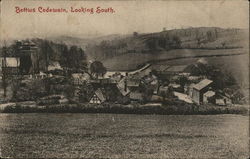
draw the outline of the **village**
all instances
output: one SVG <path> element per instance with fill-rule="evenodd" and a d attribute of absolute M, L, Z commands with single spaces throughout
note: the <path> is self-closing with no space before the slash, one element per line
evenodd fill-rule
<path fill-rule="evenodd" d="M 214 67 L 208 65 L 204 59 L 197 59 L 196 64 L 182 65 L 169 65 L 158 63 L 148 63 L 135 70 L 129 71 L 108 71 L 100 61 L 92 61 L 88 62 L 88 66 L 84 69 L 73 70 L 69 68 L 62 67 L 58 61 L 48 61 L 44 72 L 39 69 L 39 58 L 37 54 L 38 47 L 32 41 L 19 41 L 18 56 L 8 56 L 5 54 L 0 58 L 1 70 L 1 89 L 0 94 L 1 98 L 0 103 L 5 106 L 18 102 L 31 106 L 40 106 L 58 104 L 82 103 L 95 104 L 112 104 L 112 103 L 125 105 L 134 103 L 148 105 L 155 105 L 160 106 L 169 103 L 174 104 L 175 101 L 179 101 L 197 106 L 202 105 L 224 106 L 226 107 L 244 103 L 247 99 L 236 85 L 228 86 L 224 84 L 220 85 L 220 76 L 220 72 Z"/>

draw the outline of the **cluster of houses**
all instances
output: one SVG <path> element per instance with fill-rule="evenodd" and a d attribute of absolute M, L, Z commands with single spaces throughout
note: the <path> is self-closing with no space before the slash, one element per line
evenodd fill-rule
<path fill-rule="evenodd" d="M 60 66 L 59 62 L 55 61 L 49 63 L 46 73 L 37 70 L 38 60 L 36 51 L 37 47 L 32 42 L 27 42 L 20 45 L 21 53 L 19 57 L 0 57 L 0 63 L 1 67 L 0 72 L 2 78 L 3 72 L 7 72 L 10 74 L 25 74 L 26 78 L 38 79 L 51 78 L 58 76 L 61 77 L 70 78 L 71 84 L 75 87 L 74 92 L 74 96 L 79 99 L 81 97 L 81 89 L 87 85 L 91 86 L 91 90 L 86 90 L 85 96 L 87 96 L 87 102 L 92 103 L 117 102 L 124 101 L 146 103 L 161 103 L 165 100 L 170 100 L 173 98 L 189 103 L 194 103 L 198 105 L 208 104 L 225 105 L 232 105 L 232 96 L 216 89 L 213 85 L 213 81 L 204 76 L 195 76 L 191 75 L 187 65 L 179 65 L 171 66 L 164 64 L 147 64 L 137 70 L 131 71 L 108 71 L 101 77 L 97 78 L 93 78 L 89 72 L 72 73 L 70 77 L 65 77 L 65 69 Z"/>
<path fill-rule="evenodd" d="M 86 73 L 72 74 L 72 80 L 74 84 L 80 86 L 84 83 L 89 83 L 93 85 L 96 85 L 95 90 L 89 100 L 90 103 L 98 103 L 109 102 L 107 93 L 103 87 L 110 87 L 110 90 L 116 93 L 111 95 L 118 97 L 119 96 L 125 97 L 132 102 L 141 102 L 160 103 L 167 99 L 177 98 L 182 101 L 189 103 L 194 103 L 198 105 L 209 104 L 214 104 L 223 106 L 228 105 L 232 105 L 232 101 L 230 96 L 220 91 L 216 90 L 213 85 L 213 81 L 208 79 L 204 76 L 192 76 L 186 71 L 187 65 L 172 66 L 162 65 L 150 65 L 148 64 L 143 67 L 137 70 L 129 72 L 108 72 L 102 78 L 91 80 L 89 75 Z M 184 78 L 188 80 L 184 83 L 180 83 L 180 78 Z M 114 99 L 112 102 L 118 98 L 113 98 Z M 152 73 L 156 71 L 156 74 Z"/>

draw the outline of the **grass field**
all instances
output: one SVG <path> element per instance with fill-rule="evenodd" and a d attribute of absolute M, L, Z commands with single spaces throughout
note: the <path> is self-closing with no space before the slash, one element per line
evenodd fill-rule
<path fill-rule="evenodd" d="M 247 116 L 237 115 L 146 115 L 114 114 L 49 114 L 46 113 L 42 114 L 33 113 L 29 114 L 0 114 L 0 144 L 1 152 L 3 157 L 18 158 L 115 158 L 119 158 L 158 159 L 162 158 L 166 159 L 179 158 L 192 159 L 190 158 L 205 159 L 223 159 L 248 158 L 249 154 L 248 139 L 248 128 L 249 120 Z"/>

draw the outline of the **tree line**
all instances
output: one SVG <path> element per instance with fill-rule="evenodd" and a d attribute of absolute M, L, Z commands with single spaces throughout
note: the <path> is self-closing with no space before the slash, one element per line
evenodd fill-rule
<path fill-rule="evenodd" d="M 47 71 L 48 66 L 52 63 L 56 61 L 64 68 L 67 68 L 75 70 L 81 70 L 79 69 L 86 70 L 87 68 L 87 58 L 86 54 L 83 49 L 77 46 L 67 46 L 67 45 L 63 43 L 59 44 L 54 42 L 42 39 L 31 39 L 33 40 L 29 40 L 17 41 L 11 45 L 7 47 L 7 52 L 6 56 L 9 57 L 23 57 L 27 55 L 28 55 L 28 51 L 26 55 L 22 54 L 22 47 L 21 47 L 23 43 L 29 41 L 33 42 L 36 46 L 34 53 L 37 60 L 33 61 L 33 64 L 35 61 L 37 66 L 36 68 L 36 72 L 43 71 Z M 31 67 L 31 60 L 33 59 L 27 58 L 25 63 L 30 65 L 26 66 L 20 65 L 20 67 Z M 26 48 L 26 50 L 29 50 L 32 48 Z"/>

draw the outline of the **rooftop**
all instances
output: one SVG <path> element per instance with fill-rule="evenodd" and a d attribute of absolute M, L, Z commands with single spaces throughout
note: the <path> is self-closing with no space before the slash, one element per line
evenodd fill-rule
<path fill-rule="evenodd" d="M 75 79 L 88 80 L 90 79 L 90 75 L 86 73 L 72 73 L 72 77 Z"/>
<path fill-rule="evenodd" d="M 198 83 L 199 84 L 194 85 L 193 89 L 194 88 L 198 90 L 201 90 L 213 82 L 213 81 L 206 79 L 203 80 Z"/>
<path fill-rule="evenodd" d="M 166 69 L 167 72 L 184 72 L 186 67 L 188 66 L 186 65 L 179 65 L 175 66 L 172 66 Z"/>
<path fill-rule="evenodd" d="M 204 96 L 211 97 L 215 95 L 215 92 L 213 91 L 206 91 L 208 92 L 204 93 Z"/>
<path fill-rule="evenodd" d="M 103 102 L 107 99 L 104 97 L 103 93 L 100 88 L 96 90 L 95 93 L 98 98 Z"/>

